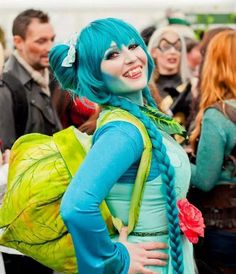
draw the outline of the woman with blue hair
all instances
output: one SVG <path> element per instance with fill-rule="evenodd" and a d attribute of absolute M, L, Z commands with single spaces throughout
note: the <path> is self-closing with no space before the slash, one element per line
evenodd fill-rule
<path fill-rule="evenodd" d="M 67 189 L 63 198 L 60 211 L 63 219 L 72 237 L 77 259 L 79 274 L 157 273 L 194 274 L 194 266 L 191 243 L 187 239 L 180 231 L 179 218 L 179 212 L 176 201 L 185 197 L 188 189 L 190 176 L 190 167 L 187 156 L 181 147 L 165 132 L 159 129 L 146 113 L 144 103 L 156 106 L 149 92 L 148 83 L 153 70 L 153 63 L 144 43 L 137 31 L 133 27 L 119 19 L 109 18 L 94 21 L 82 30 L 79 36 L 75 36 L 68 45 L 60 44 L 54 47 L 50 53 L 50 64 L 55 75 L 63 89 L 70 90 L 76 95 L 87 98 L 91 101 L 101 105 L 103 109 L 98 120 L 98 126 L 93 136 L 93 144 L 83 163 Z M 105 223 L 98 207 L 104 199 L 112 214 L 121 220 L 124 225 L 116 234 L 110 237 Z M 138 205 L 129 212 L 133 193 L 137 191 L 136 184 L 137 178 L 141 178 L 143 186 Z M 143 152 L 149 149 L 150 162 L 143 160 Z M 103 123 L 104 117 L 112 117 L 109 122 Z M 135 212 L 133 220 L 126 216 Z M 113 218 L 114 225 L 118 219 Z M 147 171 L 144 175 L 142 169 Z M 166 261 L 168 254 L 170 259 Z"/>

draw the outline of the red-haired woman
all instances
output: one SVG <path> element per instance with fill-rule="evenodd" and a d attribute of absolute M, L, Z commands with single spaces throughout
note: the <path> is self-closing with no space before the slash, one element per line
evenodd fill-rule
<path fill-rule="evenodd" d="M 236 30 L 226 30 L 216 35 L 208 45 L 201 74 L 200 97 L 199 113 L 197 114 L 195 127 L 190 138 L 190 142 L 196 154 L 196 165 L 192 165 L 191 184 L 204 192 L 197 198 L 199 203 L 205 216 L 205 220 L 207 227 L 206 233 L 201 253 L 207 265 L 210 266 L 213 261 L 214 271 L 202 273 L 235 273 L 236 267 L 236 260 L 235 256 L 236 244 L 236 172 L 235 174 L 236 166 L 235 158 L 236 146 L 236 41 Z"/>

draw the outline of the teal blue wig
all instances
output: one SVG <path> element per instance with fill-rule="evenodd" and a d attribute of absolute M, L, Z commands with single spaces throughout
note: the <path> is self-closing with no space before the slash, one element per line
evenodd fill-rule
<path fill-rule="evenodd" d="M 76 58 L 72 67 L 68 67 L 66 68 L 61 66 L 63 60 L 67 55 L 69 49 L 68 45 L 63 44 L 55 46 L 51 51 L 49 55 L 50 65 L 56 77 L 64 89 L 70 90 L 81 97 L 86 97 L 90 100 L 99 104 L 107 103 L 110 99 L 111 94 L 107 89 L 102 78 L 102 74 L 100 66 L 103 59 L 105 51 L 111 46 L 111 42 L 114 41 L 119 48 L 123 45 L 129 45 L 131 41 L 140 45 L 147 55 L 148 63 L 148 81 L 150 78 L 154 67 L 152 59 L 148 52 L 145 44 L 141 37 L 135 28 L 121 20 L 114 18 L 108 18 L 106 19 L 102 19 L 91 22 L 88 26 L 83 29 L 77 39 L 77 42 L 75 46 L 76 50 Z M 148 92 L 145 90 L 144 94 Z"/>

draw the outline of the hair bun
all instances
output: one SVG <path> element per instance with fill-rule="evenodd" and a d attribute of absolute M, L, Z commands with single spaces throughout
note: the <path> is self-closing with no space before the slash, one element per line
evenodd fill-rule
<path fill-rule="evenodd" d="M 69 45 L 63 44 L 59 44 L 52 48 L 49 54 L 49 62 L 55 76 L 59 82 L 62 88 L 66 90 L 76 90 L 77 88 L 78 83 L 78 79 L 76 67 L 77 67 L 76 62 L 77 64 L 76 57 L 74 63 L 67 67 L 63 66 L 62 65 L 63 62 L 68 55 L 68 52 L 70 48 Z"/>

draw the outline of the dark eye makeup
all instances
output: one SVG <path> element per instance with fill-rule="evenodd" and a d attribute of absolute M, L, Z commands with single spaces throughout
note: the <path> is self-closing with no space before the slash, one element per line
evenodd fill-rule
<path fill-rule="evenodd" d="M 120 55 L 121 51 L 121 50 L 116 47 L 111 47 L 113 48 L 108 49 L 106 53 L 105 52 L 104 60 L 110 60 L 114 59 Z M 131 44 L 126 47 L 130 50 L 135 50 L 139 45 L 140 44 L 134 43 Z"/>
<path fill-rule="evenodd" d="M 112 50 L 106 54 L 105 59 L 106 60 L 110 60 L 116 58 L 118 55 L 119 57 L 120 52 L 115 50 Z"/>
<path fill-rule="evenodd" d="M 182 48 L 181 46 L 181 42 L 179 38 L 177 41 L 173 42 L 173 43 L 164 38 L 162 38 L 159 43 L 159 46 L 157 47 L 160 51 L 165 52 L 169 50 L 173 47 L 176 51 L 181 52 Z"/>
<path fill-rule="evenodd" d="M 134 50 L 135 49 L 140 45 L 136 43 L 132 43 L 134 44 L 130 44 L 128 47 L 129 50 Z"/>

